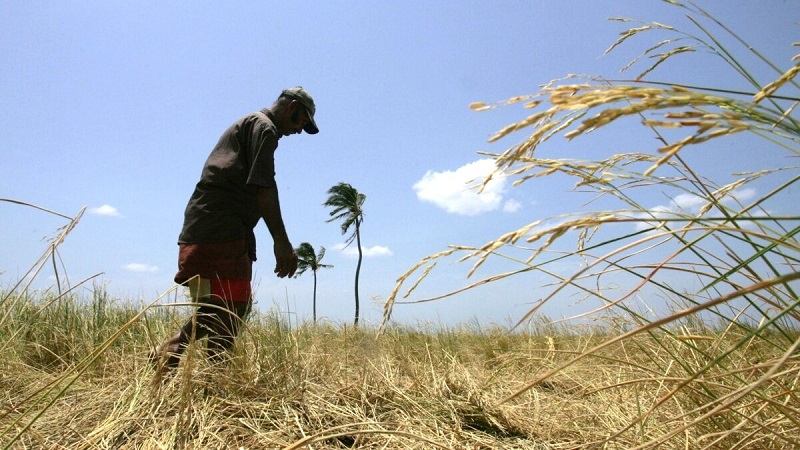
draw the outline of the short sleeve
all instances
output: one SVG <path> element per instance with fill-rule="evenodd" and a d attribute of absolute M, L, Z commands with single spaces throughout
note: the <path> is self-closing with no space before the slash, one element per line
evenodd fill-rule
<path fill-rule="evenodd" d="M 262 113 L 256 113 L 255 118 L 249 138 L 247 140 L 244 150 L 248 156 L 249 162 L 246 184 L 251 186 L 272 187 L 276 186 L 275 177 L 275 172 L 274 153 L 278 146 L 277 130 L 274 124 Z"/>

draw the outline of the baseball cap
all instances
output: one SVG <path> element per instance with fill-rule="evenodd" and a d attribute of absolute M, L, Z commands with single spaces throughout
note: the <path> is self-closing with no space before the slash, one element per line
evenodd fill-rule
<path fill-rule="evenodd" d="M 304 127 L 304 131 L 309 134 L 315 134 L 319 132 L 317 125 L 314 118 L 315 110 L 315 106 L 314 101 L 310 94 L 303 87 L 298 86 L 292 88 L 286 89 L 281 93 L 281 97 L 287 97 L 298 101 L 306 108 L 309 118 L 309 123 Z"/>

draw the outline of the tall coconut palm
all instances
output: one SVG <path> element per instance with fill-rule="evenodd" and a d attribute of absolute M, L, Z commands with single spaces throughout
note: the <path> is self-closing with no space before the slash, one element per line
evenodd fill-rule
<path fill-rule="evenodd" d="M 351 226 L 355 225 L 354 232 L 346 239 L 346 245 L 350 245 L 355 240 L 357 244 L 358 252 L 358 261 L 355 276 L 355 317 L 354 324 L 358 326 L 359 318 L 359 278 L 361 265 L 363 257 L 360 234 L 360 226 L 363 221 L 363 205 L 366 199 L 366 195 L 359 192 L 349 184 L 341 182 L 331 187 L 328 191 L 329 197 L 323 205 L 332 208 L 330 212 L 331 217 L 327 222 L 342 220 L 341 229 L 343 235 L 348 233 Z"/>
<path fill-rule="evenodd" d="M 321 268 L 330 268 L 334 266 L 320 263 L 325 255 L 325 247 L 320 247 L 320 251 L 316 254 L 312 245 L 307 242 L 303 242 L 295 250 L 298 257 L 298 268 L 295 277 L 302 275 L 306 270 L 311 269 L 314 281 L 313 294 L 313 320 L 315 324 L 317 320 L 316 307 L 317 301 L 317 271 Z"/>

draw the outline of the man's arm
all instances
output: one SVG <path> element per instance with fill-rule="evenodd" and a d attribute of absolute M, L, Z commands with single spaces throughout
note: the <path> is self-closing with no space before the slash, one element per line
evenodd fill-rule
<path fill-rule="evenodd" d="M 281 213 L 277 186 L 271 187 L 259 187 L 257 194 L 257 199 L 260 215 L 264 220 L 273 239 L 274 244 L 273 246 L 276 262 L 276 266 L 274 272 L 281 278 L 293 276 L 297 269 L 297 256 L 286 232 Z"/>

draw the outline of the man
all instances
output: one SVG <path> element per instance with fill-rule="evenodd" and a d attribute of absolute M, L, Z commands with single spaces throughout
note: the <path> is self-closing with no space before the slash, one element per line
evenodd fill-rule
<path fill-rule="evenodd" d="M 309 93 L 300 86 L 283 91 L 271 107 L 241 118 L 225 131 L 205 163 L 200 179 L 186 207 L 183 227 L 179 237 L 179 261 L 175 282 L 188 287 L 192 298 L 199 303 L 196 316 L 186 322 L 177 333 L 151 351 L 151 359 L 158 369 L 170 369 L 176 367 L 190 340 L 208 337 L 207 350 L 209 358 L 215 360 L 232 347 L 242 321 L 252 305 L 251 290 L 252 265 L 256 258 L 255 226 L 263 219 L 272 237 L 276 265 L 274 271 L 279 278 L 291 277 L 297 269 L 297 256 L 286 232 L 282 218 L 274 167 L 274 153 L 281 137 L 302 133 L 315 134 L 319 131 L 314 119 L 315 105 Z"/>

